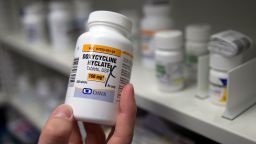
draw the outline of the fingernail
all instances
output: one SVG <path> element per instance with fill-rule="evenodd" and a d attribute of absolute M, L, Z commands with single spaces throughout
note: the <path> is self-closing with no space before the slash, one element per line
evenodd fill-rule
<path fill-rule="evenodd" d="M 129 85 L 132 90 L 133 94 L 134 92 L 134 88 L 133 84 L 130 83 Z"/>
<path fill-rule="evenodd" d="M 133 89 L 134 88 L 133 84 L 129 83 L 130 84 L 126 85 Z"/>
<path fill-rule="evenodd" d="M 58 109 L 57 107 L 53 113 L 55 118 L 61 118 L 69 120 L 72 118 L 73 114 L 72 110 L 69 106 L 63 105 L 59 106 Z"/>

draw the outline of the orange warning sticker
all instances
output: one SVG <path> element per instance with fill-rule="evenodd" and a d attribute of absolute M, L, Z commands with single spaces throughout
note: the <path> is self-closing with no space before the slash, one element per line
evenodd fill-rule
<path fill-rule="evenodd" d="M 142 29 L 142 34 L 144 35 L 153 36 L 157 31 L 152 30 L 148 30 L 144 29 L 143 31 Z"/>
<path fill-rule="evenodd" d="M 120 57 L 122 53 L 122 51 L 116 48 L 111 47 L 102 45 L 84 44 L 86 45 L 83 45 L 83 51 L 91 51 L 96 52 L 109 54 L 113 55 L 118 56 Z"/>

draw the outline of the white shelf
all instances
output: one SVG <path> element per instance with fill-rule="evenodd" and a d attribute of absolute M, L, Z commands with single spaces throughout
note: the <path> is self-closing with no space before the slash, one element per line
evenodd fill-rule
<path fill-rule="evenodd" d="M 136 101 L 138 106 L 180 125 L 198 133 L 218 142 L 222 143 L 235 144 L 251 144 L 256 143 L 256 127 L 255 123 L 256 119 L 256 106 L 250 109 L 239 117 L 232 121 L 222 118 L 222 115 L 224 111 L 224 107 L 217 106 L 212 104 L 208 99 L 204 100 L 198 99 L 194 97 L 196 90 L 194 86 L 187 88 L 183 91 L 175 93 L 166 93 L 158 91 L 156 85 L 156 80 L 154 76 L 154 72 L 144 69 L 140 64 L 136 64 L 133 68 L 132 82 L 134 85 L 137 98 Z"/>
<path fill-rule="evenodd" d="M 69 73 L 71 69 L 71 65 L 73 61 L 73 53 L 74 49 L 67 50 L 63 51 L 59 50 L 55 50 L 48 44 L 40 44 L 36 45 L 34 44 L 28 43 L 22 35 L 12 34 L 8 34 L 0 36 L 0 41 L 12 47 L 7 47 L 23 55 L 49 67 L 60 72 L 64 74 L 69 74 Z"/>
<path fill-rule="evenodd" d="M 134 84 L 136 96 L 137 104 L 140 107 L 167 119 L 204 136 L 221 143 L 244 144 L 251 144 L 256 143 L 256 127 L 255 123 L 256 119 L 256 108 L 255 106 L 239 117 L 232 121 L 225 119 L 221 117 L 224 111 L 224 107 L 215 106 L 207 100 L 201 100 L 194 97 L 195 92 L 195 88 L 194 86 L 186 88 L 184 91 L 175 93 L 164 93 L 157 90 L 156 83 L 152 70 L 145 70 L 139 63 L 135 63 L 133 70 L 131 82 Z M 4 42 L 12 46 L 14 50 L 19 52 L 25 56 L 29 57 L 36 61 L 41 63 L 62 73 L 68 75 L 70 70 L 73 57 L 73 54 L 67 52 L 63 54 L 59 52 L 58 53 L 53 50 L 47 45 L 35 47 L 27 44 L 21 36 L 9 35 L 0 39 Z M 40 126 L 42 122 L 38 113 L 30 117 L 34 121 Z M 20 104 L 20 109 L 23 110 L 22 107 L 25 107 Z"/>

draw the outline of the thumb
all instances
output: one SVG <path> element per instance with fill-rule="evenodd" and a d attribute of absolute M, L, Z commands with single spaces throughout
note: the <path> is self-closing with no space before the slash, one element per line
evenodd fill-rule
<path fill-rule="evenodd" d="M 39 144 L 64 144 L 68 143 L 69 139 L 70 136 L 72 132 L 73 122 L 73 113 L 72 108 L 67 105 L 63 105 L 65 104 L 58 106 L 52 113 L 42 131 L 41 135 L 39 139 Z"/>

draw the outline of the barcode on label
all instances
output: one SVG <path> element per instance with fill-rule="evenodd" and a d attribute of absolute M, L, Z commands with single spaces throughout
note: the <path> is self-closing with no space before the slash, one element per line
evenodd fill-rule
<path fill-rule="evenodd" d="M 124 86 L 129 83 L 129 78 L 130 80 L 131 73 L 130 71 L 132 66 L 132 62 L 130 60 L 126 59 L 125 59 L 123 64 L 122 67 L 121 73 L 120 82 L 118 90 L 117 102 L 121 101 L 120 100 L 121 92 Z"/>
<path fill-rule="evenodd" d="M 69 85 L 68 83 L 69 87 L 73 87 L 75 82 L 76 75 L 79 59 L 80 58 L 74 58 L 73 63 L 73 67 L 72 67 L 69 79 Z"/>

